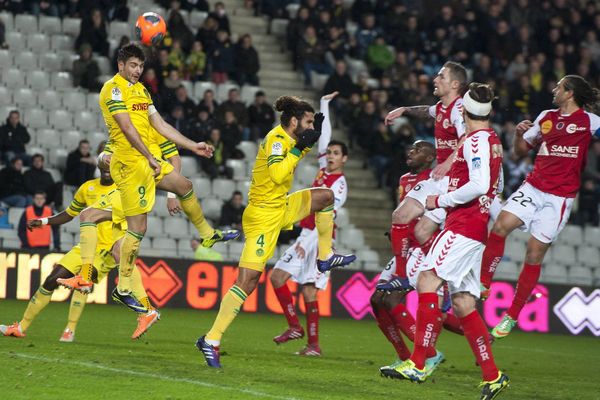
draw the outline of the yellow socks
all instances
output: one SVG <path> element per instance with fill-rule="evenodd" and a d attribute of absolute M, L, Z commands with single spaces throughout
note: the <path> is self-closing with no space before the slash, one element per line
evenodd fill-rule
<path fill-rule="evenodd" d="M 194 225 L 198 231 L 201 238 L 204 239 L 208 239 L 212 237 L 215 230 L 206 220 L 199 202 L 198 201 L 193 190 L 192 190 L 185 195 L 180 197 L 179 196 L 180 203 L 184 212 L 188 218 Z"/>
<path fill-rule="evenodd" d="M 235 285 L 233 285 L 223 298 L 221 302 L 219 312 L 214 322 L 212 327 L 205 337 L 208 343 L 214 346 L 218 346 L 224 333 L 240 311 L 241 307 L 248 296 L 242 289 Z"/>
<path fill-rule="evenodd" d="M 47 306 L 50 301 L 53 292 L 46 290 L 41 285 L 37 292 L 31 298 L 25 311 L 22 319 L 20 323 L 22 331 L 25 332 L 31 324 L 37 315 Z"/>
<path fill-rule="evenodd" d="M 97 243 L 97 226 L 95 223 L 83 222 L 80 225 L 80 242 L 82 266 L 80 274 L 86 281 L 90 282 L 92 281 L 93 261 L 94 261 Z"/>
<path fill-rule="evenodd" d="M 74 289 L 71 301 L 69 311 L 67 328 L 73 332 L 75 332 L 77 325 L 85 307 L 87 298 L 88 295 L 75 290 Z"/>
<path fill-rule="evenodd" d="M 154 308 L 149 299 L 144 287 L 142 278 L 138 268 L 134 266 L 130 279 L 132 291 L 131 291 L 133 296 L 149 311 L 153 310 Z"/>
<path fill-rule="evenodd" d="M 334 216 L 333 211 L 334 207 L 331 205 L 322 210 L 315 213 L 315 222 L 318 233 L 318 260 L 326 260 L 330 256 L 333 251 L 332 248 L 333 222 Z"/>
<path fill-rule="evenodd" d="M 120 254 L 119 279 L 117 287 L 121 293 L 127 293 L 132 291 L 131 275 L 135 267 L 135 261 L 137 257 L 142 240 L 144 235 L 142 234 L 127 230 L 126 234 L 124 237 L 121 245 Z"/>

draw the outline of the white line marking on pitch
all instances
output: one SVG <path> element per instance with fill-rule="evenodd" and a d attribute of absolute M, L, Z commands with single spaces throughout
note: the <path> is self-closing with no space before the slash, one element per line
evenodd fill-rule
<path fill-rule="evenodd" d="M 52 358 L 19 353 L 4 353 L 10 356 L 11 355 L 21 358 L 45 362 L 63 364 L 70 364 L 90 368 L 137 376 L 190 384 L 210 388 L 240 392 L 256 396 L 284 400 L 300 400 L 293 397 L 284 397 L 247 389 L 237 388 L 223 385 L 219 385 L 207 382 L 196 380 L 183 378 L 179 378 L 143 372 L 126 370 L 110 367 L 100 364 L 77 361 Z"/>

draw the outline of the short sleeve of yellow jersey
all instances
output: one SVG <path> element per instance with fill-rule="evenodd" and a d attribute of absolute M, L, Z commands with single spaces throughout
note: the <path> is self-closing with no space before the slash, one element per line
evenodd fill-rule
<path fill-rule="evenodd" d="M 82 184 L 78 189 L 74 196 L 74 197 L 68 208 L 66 210 L 67 214 L 71 216 L 71 217 L 75 217 L 79 215 L 88 205 L 86 199 L 85 193 L 87 189 L 87 185 Z"/>
<path fill-rule="evenodd" d="M 176 145 L 174 143 L 163 136 L 154 129 L 157 137 L 157 143 L 164 159 L 168 159 L 179 155 Z"/>
<path fill-rule="evenodd" d="M 105 84 L 100 94 L 100 101 L 101 109 L 105 112 L 112 116 L 120 113 L 127 112 L 127 109 L 124 97 L 123 91 L 119 87 L 117 83 L 111 82 L 113 83 Z"/>

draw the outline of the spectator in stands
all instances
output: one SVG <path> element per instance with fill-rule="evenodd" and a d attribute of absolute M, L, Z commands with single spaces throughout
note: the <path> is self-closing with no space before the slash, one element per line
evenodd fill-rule
<path fill-rule="evenodd" d="M 326 45 L 317 37 L 315 29 L 313 26 L 307 26 L 301 39 L 298 43 L 296 52 L 297 56 L 297 65 L 301 67 L 304 74 L 304 83 L 308 88 L 312 83 L 312 79 L 311 75 L 313 71 L 320 74 L 330 74 L 332 70 L 331 66 L 325 61 Z"/>
<path fill-rule="evenodd" d="M 60 227 L 57 225 L 44 225 L 38 229 L 31 230 L 27 229 L 27 222 L 34 219 L 47 218 L 53 214 L 52 209 L 46 205 L 46 194 L 41 191 L 37 191 L 33 198 L 33 204 L 26 207 L 20 219 L 18 226 L 18 235 L 21 242 L 21 248 L 26 249 L 49 249 L 53 239 L 55 250 L 60 251 Z"/>
<path fill-rule="evenodd" d="M 60 16 L 59 12 L 58 1 L 54 0 L 31 0 L 30 5 L 31 13 L 36 16 L 43 15 L 55 17 L 59 17 Z"/>
<path fill-rule="evenodd" d="M 367 62 L 371 73 L 374 78 L 380 79 L 384 71 L 390 67 L 394 62 L 394 56 L 387 46 L 383 37 L 384 36 L 378 36 L 375 41 L 368 46 L 367 55 Z"/>
<path fill-rule="evenodd" d="M 90 145 L 89 141 L 84 139 L 80 141 L 77 148 L 68 155 L 66 163 L 66 167 L 64 175 L 64 184 L 78 187 L 84 182 L 93 178 L 96 167 L 96 161 L 90 151 Z"/>
<path fill-rule="evenodd" d="M 104 56 L 108 56 L 109 46 L 108 40 L 107 25 L 103 15 L 100 9 L 94 8 L 89 13 L 89 14 L 83 17 L 81 23 L 80 33 L 75 42 L 75 49 L 79 49 L 83 43 L 89 43 L 91 46 L 93 51 Z"/>
<path fill-rule="evenodd" d="M 240 99 L 240 94 L 238 88 L 231 88 L 228 93 L 228 99 L 221 104 L 218 108 L 216 112 L 216 117 L 217 121 L 221 123 L 225 123 L 225 115 L 226 111 L 232 111 L 238 123 L 247 128 L 249 119 L 248 116 L 248 112 L 244 103 Z"/>
<path fill-rule="evenodd" d="M 169 77 L 169 74 L 171 70 L 175 69 L 175 67 L 169 63 L 169 53 L 167 49 L 160 49 L 158 52 L 158 63 L 155 67 L 157 77 L 161 84 L 163 84 L 165 80 Z"/>
<path fill-rule="evenodd" d="M 377 112 L 375 104 L 373 101 L 367 101 L 364 105 L 360 114 L 357 119 L 355 125 L 350 127 L 351 141 L 352 143 L 356 139 L 361 147 L 366 150 L 370 148 L 370 142 L 373 137 L 380 127 L 381 119 Z"/>
<path fill-rule="evenodd" d="M 165 119 L 168 123 L 176 129 L 183 134 L 187 136 L 188 128 L 188 124 L 186 120 L 184 112 L 184 108 L 180 105 L 175 105 L 172 109 L 170 113 Z"/>
<path fill-rule="evenodd" d="M 325 39 L 327 50 L 325 56 L 327 63 L 333 67 L 337 61 L 342 61 L 348 54 L 351 46 L 349 42 L 348 38 L 343 29 L 336 26 L 330 26 Z"/>
<path fill-rule="evenodd" d="M 117 58 L 119 50 L 124 46 L 130 43 L 130 41 L 131 41 L 129 37 L 125 35 L 123 35 L 120 40 L 118 45 L 117 46 L 114 50 L 113 55 L 111 61 L 114 74 L 118 72 L 118 67 Z"/>
<path fill-rule="evenodd" d="M 220 125 L 221 137 L 223 142 L 228 151 L 230 158 L 235 147 L 241 142 L 242 138 L 243 127 L 239 124 L 232 110 L 225 111 L 225 119 L 224 123 Z"/>
<path fill-rule="evenodd" d="M 259 56 L 258 53 L 252 44 L 252 37 L 248 34 L 241 35 L 241 37 L 235 47 L 234 55 L 235 63 L 235 74 L 237 83 L 241 86 L 246 84 L 258 86 L 259 84 L 258 72 L 260 68 Z"/>
<path fill-rule="evenodd" d="M 186 78 L 194 82 L 205 80 L 205 73 L 207 62 L 207 56 L 203 49 L 202 41 L 195 40 L 192 46 L 192 49 L 189 55 L 187 56 L 185 64 L 186 66 Z"/>
<path fill-rule="evenodd" d="M 173 107 L 178 106 L 182 106 L 184 114 L 184 118 L 189 121 L 190 119 L 194 117 L 196 106 L 195 102 L 189 97 L 186 87 L 181 84 L 175 91 L 175 98 L 172 104 Z"/>
<path fill-rule="evenodd" d="M 375 132 L 363 132 L 368 140 L 368 141 L 363 142 L 363 147 L 366 147 L 369 158 L 369 163 L 374 167 L 374 176 L 377 182 L 378 187 L 381 189 L 386 181 L 388 167 L 394 155 L 393 143 L 394 139 L 393 134 L 388 126 L 387 126 L 382 122 L 378 122 Z"/>
<path fill-rule="evenodd" d="M 198 105 L 200 107 L 205 107 L 209 114 L 214 117 L 217 113 L 217 110 L 219 106 L 217 102 L 214 98 L 214 91 L 211 89 L 207 89 L 203 94 L 203 95 L 202 99 Z"/>
<path fill-rule="evenodd" d="M 0 229 L 13 229 L 13 225 L 9 222 L 9 215 L 8 210 L 6 207 L 0 206 Z"/>
<path fill-rule="evenodd" d="M 338 92 L 339 94 L 333 101 L 335 106 L 337 98 L 343 100 L 342 103 L 349 100 L 355 86 L 350 76 L 347 71 L 347 66 L 345 62 L 340 60 L 335 63 L 335 71 L 330 75 L 325 84 L 323 91 L 324 94 Z"/>
<path fill-rule="evenodd" d="M 100 75 L 100 70 L 96 61 L 92 59 L 92 47 L 87 43 L 83 43 L 80 48 L 79 53 L 79 58 L 73 61 L 72 73 L 74 86 L 78 86 L 98 93 L 102 85 L 97 81 Z"/>
<path fill-rule="evenodd" d="M 175 92 L 178 87 L 182 84 L 182 80 L 178 70 L 174 68 L 170 70 L 166 79 L 164 79 L 160 94 L 162 106 L 167 106 L 174 101 L 175 97 Z"/>
<path fill-rule="evenodd" d="M 223 261 L 223 256 L 217 251 L 213 248 L 209 248 L 200 245 L 200 241 L 196 239 L 192 239 L 190 243 L 191 247 L 194 252 L 194 260 L 201 261 Z"/>
<path fill-rule="evenodd" d="M 170 35 L 173 40 L 173 42 L 178 41 L 180 42 L 180 46 L 186 54 L 190 51 L 192 44 L 194 40 L 194 35 L 190 29 L 187 25 L 182 15 L 179 11 L 175 10 L 171 10 L 167 23 L 168 31 Z M 172 3 L 178 3 L 177 1 Z"/>
<path fill-rule="evenodd" d="M 380 29 L 376 27 L 375 22 L 376 24 L 375 16 L 372 14 L 367 14 L 362 17 L 362 23 L 360 28 L 356 32 L 355 36 L 357 44 L 358 52 L 359 57 L 363 58 L 366 56 L 368 48 L 376 39 L 381 33 Z"/>
<path fill-rule="evenodd" d="M 579 206 L 577 210 L 577 215 L 576 219 L 580 225 L 587 225 L 598 226 L 600 219 L 599 213 L 600 195 L 598 188 L 594 180 L 590 177 L 585 177 L 579 193 Z"/>
<path fill-rule="evenodd" d="M 6 35 L 6 29 L 4 24 L 2 20 L 0 20 L 0 49 L 6 49 L 8 48 L 8 44 L 6 42 L 6 38 L 5 33 Z"/>
<path fill-rule="evenodd" d="M 181 46 L 181 43 L 179 39 L 173 39 L 168 56 L 168 61 L 170 66 L 175 69 L 183 76 L 185 64 L 185 54 Z"/>
<path fill-rule="evenodd" d="M 243 197 L 241 192 L 236 190 L 232 194 L 231 198 L 226 202 L 225 201 L 221 209 L 221 213 L 219 222 L 219 226 L 223 229 L 234 229 L 241 230 L 242 226 L 242 216 L 245 209 L 245 205 L 243 203 Z"/>
<path fill-rule="evenodd" d="M 206 53 L 210 56 L 214 52 L 217 42 L 217 32 L 219 28 L 218 23 L 216 19 L 209 15 L 204 21 L 202 25 L 198 30 L 196 36 L 196 40 L 201 42 L 203 45 Z"/>
<path fill-rule="evenodd" d="M 208 12 L 209 10 L 209 5 L 208 1 L 204 0 L 182 0 L 181 5 L 182 8 L 190 12 L 196 10 L 194 11 Z"/>
<path fill-rule="evenodd" d="M 249 124 L 250 134 L 250 139 L 256 141 L 265 137 L 268 132 L 272 129 L 275 121 L 275 114 L 273 108 L 266 100 L 266 94 L 262 91 L 257 91 L 255 94 L 255 100 L 253 104 L 248 107 Z"/>
<path fill-rule="evenodd" d="M 298 56 L 297 52 L 299 44 L 304 33 L 305 28 L 310 24 L 310 16 L 308 8 L 304 7 L 300 7 L 297 14 L 296 18 L 290 21 L 286 29 L 286 37 L 287 47 L 292 53 L 292 61 L 297 65 Z"/>
<path fill-rule="evenodd" d="M 6 163 L 15 157 L 18 157 L 26 163 L 24 164 L 29 164 L 30 156 L 26 154 L 25 145 L 29 143 L 31 139 L 31 137 L 27 129 L 20 121 L 20 114 L 18 110 L 11 110 L 6 120 L 6 124 L 0 127 L 0 151 L 3 161 Z"/>
<path fill-rule="evenodd" d="M 224 30 L 220 29 L 217 33 L 217 41 L 211 57 L 212 61 L 212 81 L 216 84 L 221 84 L 227 81 L 234 71 L 235 54 L 233 46 L 230 41 L 228 32 Z"/>
<path fill-rule="evenodd" d="M 154 68 L 151 67 L 144 70 L 144 73 L 141 80 L 142 82 L 149 92 L 151 96 L 154 103 L 158 109 L 161 109 L 160 94 L 160 82 L 157 76 Z"/>
<path fill-rule="evenodd" d="M 200 160 L 202 168 L 209 176 L 211 180 L 220 176 L 224 176 L 231 180 L 233 175 L 233 171 L 225 165 L 229 155 L 228 150 L 221 139 L 221 133 L 218 128 L 214 128 L 211 132 L 207 143 L 212 145 L 214 148 L 213 158 L 201 158 Z"/>
<path fill-rule="evenodd" d="M 329 28 L 332 26 L 331 21 L 331 15 L 328 9 L 321 8 L 318 13 L 318 20 L 314 23 L 316 32 L 318 37 L 323 40 L 327 40 Z"/>
<path fill-rule="evenodd" d="M 217 127 L 217 122 L 210 114 L 205 106 L 199 106 L 197 109 L 195 118 L 191 120 L 189 128 L 187 135 L 190 139 L 196 142 L 205 141 L 208 139 L 212 130 Z M 187 151 L 191 155 L 189 151 L 183 149 L 181 151 L 184 155 Z"/>
<path fill-rule="evenodd" d="M 25 207 L 30 204 L 32 200 L 31 196 L 26 193 L 23 174 L 23 163 L 22 159 L 18 157 L 14 157 L 7 166 L 0 170 L 0 197 L 0 201 L 12 207 Z"/>
<path fill-rule="evenodd" d="M 226 12 L 224 2 L 216 2 L 214 7 L 214 11 L 209 14 L 209 16 L 215 19 L 218 25 L 218 29 L 226 31 L 230 35 L 231 33 L 229 20 Z"/>
<path fill-rule="evenodd" d="M 47 194 L 47 203 L 55 208 L 59 208 L 62 204 L 60 197 L 62 197 L 62 188 L 60 183 L 55 182 L 51 174 L 44 169 L 44 156 L 41 154 L 35 154 L 32 158 L 32 167 L 24 173 L 23 176 L 25 191 L 32 196 L 37 192 L 43 192 Z"/>

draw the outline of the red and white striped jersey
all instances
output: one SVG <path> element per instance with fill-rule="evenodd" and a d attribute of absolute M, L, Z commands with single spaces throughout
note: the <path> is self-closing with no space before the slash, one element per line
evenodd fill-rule
<path fill-rule="evenodd" d="M 457 97 L 451 104 L 445 107 L 441 101 L 429 108 L 429 113 L 435 120 L 434 134 L 437 158 L 437 163 L 442 164 L 452 154 L 458 145 L 458 141 L 465 133 L 465 129 L 464 120 L 462 114 L 462 106 L 463 102 L 462 97 Z"/>

